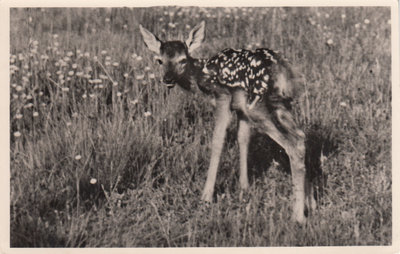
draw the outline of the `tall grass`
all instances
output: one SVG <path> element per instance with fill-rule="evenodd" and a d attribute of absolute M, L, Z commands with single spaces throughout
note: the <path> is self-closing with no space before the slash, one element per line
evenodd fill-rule
<path fill-rule="evenodd" d="M 392 239 L 391 210 L 391 92 L 390 9 L 385 8 L 204 8 L 157 7 L 128 9 L 11 9 L 10 95 L 11 219 L 11 247 L 65 246 L 74 247 L 143 246 L 310 246 L 341 245 L 389 245 Z M 207 40 L 195 56 L 208 57 L 227 47 L 246 48 L 269 47 L 284 53 L 306 79 L 305 92 L 296 109 L 296 118 L 307 134 L 307 165 L 317 171 L 315 183 L 318 195 L 318 208 L 304 228 L 290 222 L 290 207 L 291 185 L 285 152 L 267 137 L 256 135 L 252 138 L 251 151 L 250 189 L 245 201 L 239 200 L 238 173 L 238 151 L 235 139 L 235 123 L 230 127 L 216 185 L 215 202 L 207 207 L 199 201 L 209 161 L 209 145 L 213 126 L 212 108 L 201 95 L 190 95 L 178 89 L 168 90 L 160 84 L 161 74 L 150 53 L 146 51 L 138 30 L 139 23 L 164 39 L 184 39 L 192 27 L 202 20 L 207 21 Z"/>

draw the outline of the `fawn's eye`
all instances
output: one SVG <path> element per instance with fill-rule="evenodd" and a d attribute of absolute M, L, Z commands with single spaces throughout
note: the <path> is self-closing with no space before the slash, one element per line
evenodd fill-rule
<path fill-rule="evenodd" d="M 178 62 L 182 65 L 183 65 L 187 63 L 187 59 L 183 59 Z"/>
<path fill-rule="evenodd" d="M 156 59 L 157 63 L 161 65 L 163 64 L 163 63 L 161 59 Z"/>

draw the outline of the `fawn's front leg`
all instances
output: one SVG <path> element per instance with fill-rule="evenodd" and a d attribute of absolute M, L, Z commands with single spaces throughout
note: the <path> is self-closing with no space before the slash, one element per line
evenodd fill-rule
<path fill-rule="evenodd" d="M 240 185 L 242 190 L 244 190 L 248 189 L 249 185 L 248 180 L 248 169 L 247 165 L 248 151 L 248 147 L 250 139 L 250 126 L 247 120 L 242 117 L 241 118 L 241 114 L 239 114 L 239 121 L 238 136 L 238 140 L 240 156 Z"/>
<path fill-rule="evenodd" d="M 218 97 L 216 101 L 216 106 L 215 125 L 212 142 L 210 163 L 208 171 L 206 183 L 203 192 L 202 196 L 202 200 L 209 202 L 213 201 L 212 200 L 214 188 L 217 172 L 218 167 L 226 134 L 226 130 L 231 120 L 231 112 L 230 108 L 231 96 L 223 94 Z"/>

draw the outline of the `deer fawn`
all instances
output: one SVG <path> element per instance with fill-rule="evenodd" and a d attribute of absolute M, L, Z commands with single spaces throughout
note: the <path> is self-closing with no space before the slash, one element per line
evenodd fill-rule
<path fill-rule="evenodd" d="M 184 89 L 193 92 L 201 92 L 215 97 L 215 128 L 213 133 L 211 158 L 206 181 L 201 200 L 211 202 L 219 163 L 227 128 L 231 121 L 232 110 L 237 113 L 239 123 L 238 134 L 238 139 L 240 154 L 240 186 L 244 190 L 249 187 L 247 172 L 247 156 L 251 130 L 255 129 L 270 136 L 274 140 L 285 150 L 289 157 L 292 175 L 293 192 L 294 196 L 293 219 L 300 223 L 305 223 L 306 200 L 310 209 L 315 207 L 315 201 L 311 189 L 306 182 L 305 155 L 305 135 L 297 126 L 290 111 L 290 103 L 296 92 L 295 82 L 296 78 L 287 61 L 277 53 L 268 49 L 259 49 L 255 51 L 226 49 L 209 59 L 196 59 L 191 56 L 192 52 L 201 45 L 205 37 L 205 22 L 203 21 L 191 30 L 189 37 L 185 42 L 177 41 L 162 41 L 140 25 L 140 30 L 147 48 L 156 54 L 157 60 L 163 67 L 164 73 L 163 82 L 170 88 L 177 84 Z"/>

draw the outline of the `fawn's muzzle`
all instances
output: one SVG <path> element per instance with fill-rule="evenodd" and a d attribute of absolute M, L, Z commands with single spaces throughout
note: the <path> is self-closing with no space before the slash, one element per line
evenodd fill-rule
<path fill-rule="evenodd" d="M 173 79 L 168 79 L 164 78 L 163 81 L 164 84 L 169 88 L 173 88 L 175 85 L 175 80 Z"/>
<path fill-rule="evenodd" d="M 164 83 L 166 84 L 168 88 L 170 88 L 174 87 L 176 83 L 176 79 L 173 77 L 175 76 L 170 73 L 168 73 L 164 76 L 163 80 L 163 84 Z"/>

